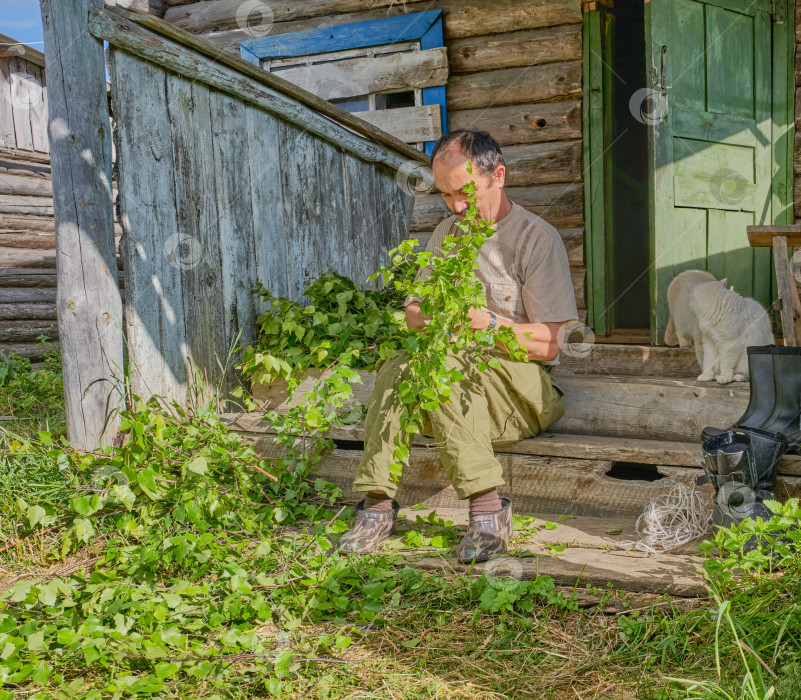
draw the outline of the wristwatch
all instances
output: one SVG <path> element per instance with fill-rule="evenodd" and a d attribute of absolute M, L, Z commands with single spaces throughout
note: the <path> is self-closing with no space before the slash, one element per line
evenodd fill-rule
<path fill-rule="evenodd" d="M 492 329 L 496 324 L 496 320 L 497 322 L 496 316 L 492 311 L 488 311 L 490 318 L 488 329 Z"/>

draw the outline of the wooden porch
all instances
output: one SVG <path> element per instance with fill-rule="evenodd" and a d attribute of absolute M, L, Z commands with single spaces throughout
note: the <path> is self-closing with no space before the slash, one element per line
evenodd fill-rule
<path fill-rule="evenodd" d="M 518 544 L 529 553 L 519 560 L 516 575 L 531 577 L 546 573 L 561 582 L 603 585 L 614 579 L 614 586 L 629 590 L 692 596 L 704 593 L 703 583 L 695 557 L 697 541 L 671 553 L 647 555 L 630 547 L 638 538 L 635 523 L 652 498 L 668 493 L 676 483 L 689 485 L 702 474 L 700 432 L 707 425 L 727 427 L 745 411 L 749 394 L 748 383 L 720 384 L 694 381 L 699 372 L 692 349 L 597 343 L 582 357 L 563 352 L 555 377 L 565 394 L 566 415 L 543 434 L 497 452 L 507 484 L 498 491 L 512 499 L 516 513 L 539 516 L 540 531 Z M 442 468 L 432 439 L 417 437 L 397 498 L 410 522 L 434 509 L 438 516 L 466 526 L 467 503 L 459 501 Z M 266 410 L 286 411 L 293 406 L 278 383 L 254 387 L 254 396 L 263 406 L 259 412 L 226 414 L 225 418 L 262 457 L 280 455 L 273 431 L 261 418 Z M 360 424 L 332 433 L 336 448 L 322 458 L 314 475 L 338 484 L 346 501 L 355 502 L 362 496 L 349 490 L 363 453 L 363 428 Z M 801 496 L 801 456 L 785 456 L 775 490 L 780 500 Z M 373 387 L 373 373 L 362 373 L 362 384 L 354 384 L 355 400 L 366 405 Z M 433 555 L 414 564 L 430 570 L 460 567 L 453 561 Z M 298 397 L 312 385 L 312 374 L 296 392 Z M 711 500 L 712 486 L 698 487 Z M 409 510 L 415 503 L 425 507 L 425 511 Z M 544 527 L 545 520 L 557 525 L 553 530 Z M 567 546 L 557 553 L 554 544 Z"/>
<path fill-rule="evenodd" d="M 513 498 L 518 512 L 531 514 L 550 513 L 601 516 L 638 516 L 653 497 L 666 492 L 676 483 L 689 484 L 702 474 L 700 432 L 706 426 L 729 426 L 746 410 L 749 392 L 747 383 L 720 384 L 694 381 L 698 371 L 693 352 L 686 349 L 606 344 L 593 346 L 586 358 L 563 356 L 554 376 L 565 394 L 566 415 L 543 434 L 521 442 L 497 454 L 505 469 L 505 494 Z M 410 468 L 406 470 L 398 500 L 403 506 L 418 503 L 437 508 L 461 506 L 441 467 L 431 439 L 419 437 L 414 442 Z M 347 498 L 358 498 L 348 489 L 362 453 L 363 430 L 360 424 L 332 435 L 338 447 L 320 462 L 319 475 L 338 484 Z M 272 434 L 259 412 L 226 415 L 226 420 L 266 455 L 277 454 Z M 801 457 L 787 456 L 783 461 L 776 492 L 783 498 L 801 494 Z M 288 403 L 281 385 L 256 386 L 253 394 L 265 410 L 285 411 L 296 403 Z M 373 373 L 362 373 L 363 384 L 354 385 L 355 400 L 366 405 L 373 387 Z M 297 398 L 312 385 L 312 375 L 296 392 Z"/>

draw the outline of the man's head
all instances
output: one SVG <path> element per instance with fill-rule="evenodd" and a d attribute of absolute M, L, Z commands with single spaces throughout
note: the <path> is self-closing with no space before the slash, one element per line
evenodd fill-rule
<path fill-rule="evenodd" d="M 432 154 L 432 168 L 435 185 L 442 195 L 448 208 L 461 217 L 469 205 L 462 188 L 472 180 L 476 183 L 476 196 L 479 213 L 482 219 L 495 219 L 505 197 L 503 189 L 505 183 L 506 167 L 499 145 L 488 132 L 477 130 L 458 129 L 450 132 L 439 138 L 434 146 Z M 472 165 L 472 174 L 467 172 L 468 159 Z"/>

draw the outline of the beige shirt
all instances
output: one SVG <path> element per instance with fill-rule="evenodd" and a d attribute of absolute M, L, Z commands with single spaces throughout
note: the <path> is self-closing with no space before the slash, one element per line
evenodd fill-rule
<path fill-rule="evenodd" d="M 542 218 L 528 211 L 516 203 L 512 203 L 512 210 L 503 218 L 491 227 L 496 231 L 479 250 L 477 277 L 483 287 L 487 300 L 485 309 L 494 312 L 497 316 L 519 323 L 565 322 L 579 319 L 567 254 L 559 232 Z M 458 237 L 464 233 L 455 225 L 456 217 L 452 215 L 436 226 L 425 251 L 442 253 L 441 244 L 448 232 Z M 425 267 L 417 277 L 424 279 L 432 273 Z M 405 305 L 422 299 L 407 297 Z"/>

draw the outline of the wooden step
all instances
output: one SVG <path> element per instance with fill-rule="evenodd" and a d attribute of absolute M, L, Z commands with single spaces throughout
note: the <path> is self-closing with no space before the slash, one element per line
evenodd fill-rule
<path fill-rule="evenodd" d="M 641 377 L 560 373 L 554 379 L 563 390 L 566 415 L 551 428 L 559 433 L 698 443 L 703 427 L 710 426 L 724 427 L 734 423 L 746 409 L 749 396 L 748 383 L 733 383 L 728 385 L 669 377 Z M 302 394 L 311 388 L 320 371 L 308 372 L 291 402 L 287 401 L 285 384 L 279 381 L 254 387 L 253 394 L 266 410 L 284 411 L 302 401 Z M 353 385 L 355 401 L 364 405 L 368 403 L 374 384 L 374 372 L 359 372 L 362 383 Z"/>
<path fill-rule="evenodd" d="M 495 452 L 502 466 L 505 485 L 498 490 L 513 499 L 518 512 L 530 514 L 553 512 L 577 515 L 609 516 L 639 514 L 654 497 L 667 493 L 677 482 L 690 486 L 704 472 L 698 467 L 680 467 L 657 465 L 628 465 L 610 460 L 582 459 L 503 452 Z M 421 504 L 433 508 L 467 507 L 465 502 L 460 502 L 443 469 L 436 449 L 432 446 L 414 446 L 396 499 L 403 505 Z M 316 466 L 314 475 L 332 482 L 341 488 L 345 499 L 357 500 L 362 496 L 350 489 L 364 453 L 359 442 L 353 441 L 347 450 L 339 447 L 323 455 Z M 276 443 L 274 434 L 242 432 L 243 439 L 264 459 L 284 457 L 285 449 Z M 776 482 L 776 492 L 780 500 L 801 496 L 801 476 L 781 476 Z M 710 485 L 700 487 L 711 501 L 713 491 Z"/>
<path fill-rule="evenodd" d="M 459 563 L 453 555 L 421 556 L 419 551 L 408 551 L 407 560 L 410 565 L 428 571 L 445 571 L 480 576 L 486 571 L 488 576 L 510 576 L 524 580 L 543 575 L 551 576 L 557 585 L 576 587 L 580 591 L 587 586 L 652 594 L 688 597 L 706 597 L 707 592 L 701 568 L 702 561 L 697 555 L 698 540 L 669 553 L 645 554 L 632 548 L 630 543 L 638 541 L 634 517 L 606 517 L 578 516 L 565 520 L 559 518 L 559 513 L 541 513 L 533 523 L 536 529 L 528 536 L 518 533 L 509 552 L 501 558 L 470 566 Z M 402 509 L 406 521 L 399 521 L 396 539 L 402 537 L 405 530 L 426 527 L 416 523 L 417 516 L 424 518 L 432 511 Z M 466 528 L 468 510 L 438 508 L 435 515 L 461 529 Z M 563 545 L 557 549 L 551 549 L 555 545 Z"/>
<path fill-rule="evenodd" d="M 698 541 L 684 545 L 675 552 L 648 554 L 632 549 L 629 543 L 638 541 L 634 517 L 603 517 L 579 516 L 565 520 L 559 518 L 559 513 L 540 513 L 533 523 L 535 530 L 527 536 L 518 532 L 509 553 L 501 558 L 470 566 L 459 563 L 453 555 L 420 557 L 420 551 L 408 552 L 407 557 L 409 565 L 428 571 L 449 571 L 480 576 L 486 571 L 488 576 L 510 576 L 524 580 L 543 575 L 551 576 L 558 585 L 575 587 L 580 591 L 587 586 L 652 594 L 688 597 L 706 597 L 707 593 L 697 551 Z M 400 539 L 406 530 L 425 527 L 417 524 L 417 515 L 424 519 L 433 511 L 404 509 L 405 520 L 399 520 L 396 536 L 389 539 Z M 467 527 L 467 509 L 437 509 L 436 517 L 452 522 L 460 530 Z M 524 552 L 526 557 L 512 556 Z"/>
<path fill-rule="evenodd" d="M 556 380 L 565 392 L 566 415 L 544 434 L 495 452 L 504 469 L 505 486 L 500 490 L 514 499 L 518 513 L 556 512 L 604 516 L 640 513 L 654 497 L 668 492 L 676 483 L 692 484 L 701 473 L 700 431 L 707 425 L 728 426 L 743 413 L 748 401 L 748 384 L 742 383 L 725 386 L 680 378 L 617 376 L 561 373 Z M 421 503 L 431 507 L 457 507 L 459 503 L 430 440 L 418 436 L 397 498 L 402 504 Z M 334 431 L 330 436 L 339 442 L 337 448 L 322 457 L 315 474 L 339 485 L 347 499 L 360 497 L 349 489 L 363 454 L 363 427 L 359 424 Z M 228 415 L 224 418 L 265 458 L 284 456 L 260 413 Z M 263 411 L 284 412 L 300 402 L 321 372 L 311 370 L 296 391 L 292 401 L 288 401 L 283 382 L 254 387 L 254 397 L 262 403 Z M 801 458 L 784 459 L 775 491 L 780 500 L 801 496 Z M 367 404 L 374 385 L 374 373 L 360 372 L 361 382 L 353 385 L 355 403 Z M 713 489 L 705 485 L 704 491 L 710 499 Z"/>
<path fill-rule="evenodd" d="M 504 453 L 601 460 L 668 466 L 702 467 L 701 442 L 689 442 L 555 433 L 550 431 L 502 448 Z M 266 422 L 262 420 L 263 413 L 223 414 L 223 420 L 234 429 L 256 437 L 260 434 L 275 434 L 275 430 Z M 363 443 L 364 437 L 363 422 L 351 426 L 333 429 L 328 436 L 340 443 L 349 442 Z M 801 476 L 801 456 L 784 456 L 779 474 Z M 414 439 L 415 446 L 427 446 L 433 444 L 433 439 L 418 434 Z"/>
<path fill-rule="evenodd" d="M 698 442 L 705 426 L 725 427 L 734 423 L 746 409 L 749 398 L 748 383 L 733 383 L 728 385 L 684 379 L 659 377 L 634 377 L 566 374 L 556 377 L 556 382 L 564 391 L 565 416 L 552 426 L 553 430 L 565 433 L 692 442 Z"/>
<path fill-rule="evenodd" d="M 556 369 L 557 374 L 593 374 L 622 376 L 665 377 L 689 379 L 697 377 L 700 373 L 693 348 L 666 347 L 637 344 L 602 343 L 596 342 L 586 349 L 580 343 L 575 346 L 568 344 L 560 355 L 560 364 Z"/>

